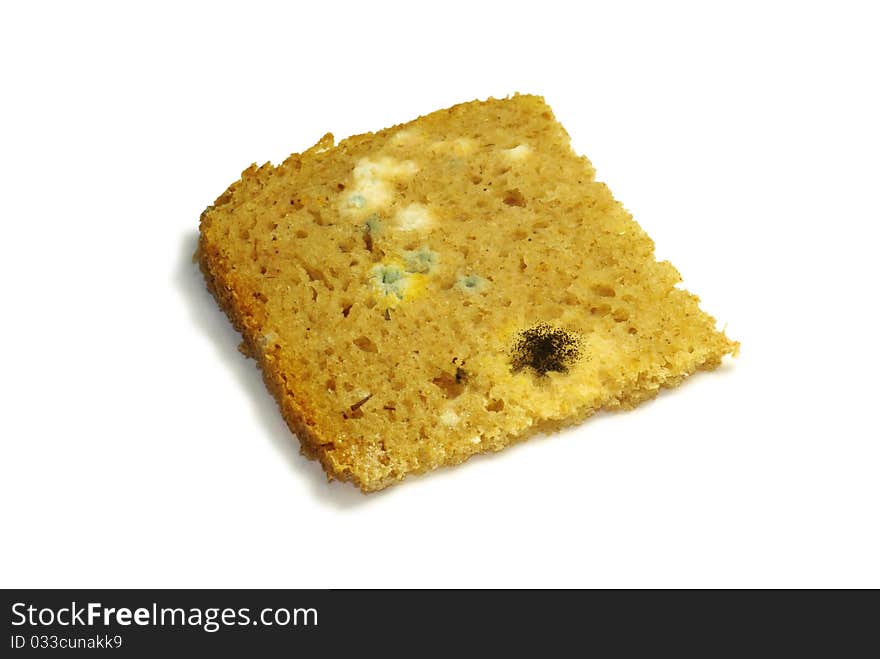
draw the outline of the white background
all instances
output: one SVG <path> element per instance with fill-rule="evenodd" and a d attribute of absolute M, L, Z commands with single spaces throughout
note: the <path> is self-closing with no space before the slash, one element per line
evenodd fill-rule
<path fill-rule="evenodd" d="M 713 586 L 880 586 L 878 395 L 878 89 L 878 21 L 869 3 L 643 3 L 542 3 L 433 3 L 152 4 L 6 3 L 0 16 L 2 235 L 2 415 L 0 585 L 7 587 Z M 542 93 L 597 170 L 721 323 L 742 343 L 742 357 L 631 412 L 599 415 L 582 426 L 365 497 L 348 484 L 326 483 L 320 466 L 301 457 L 253 363 L 237 353 L 238 338 L 207 292 L 191 260 L 200 212 L 252 162 L 279 161 L 332 130 L 338 138 L 387 126 L 454 103 L 516 92 Z"/>

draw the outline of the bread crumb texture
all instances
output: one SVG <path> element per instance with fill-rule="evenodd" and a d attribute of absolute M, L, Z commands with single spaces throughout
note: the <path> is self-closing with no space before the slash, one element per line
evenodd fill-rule
<path fill-rule="evenodd" d="M 698 306 L 698 297 L 676 287 L 681 278 L 671 263 L 655 261 L 652 241 L 595 176 L 590 162 L 571 151 L 568 135 L 540 96 L 518 95 L 461 104 L 379 132 L 351 137 L 336 145 L 329 133 L 305 153 L 292 155 L 279 165 L 252 166 L 201 215 L 199 261 L 209 288 L 244 338 L 244 350 L 256 359 L 289 427 L 300 439 L 304 453 L 320 460 L 329 477 L 353 482 L 364 491 L 377 491 L 410 475 L 461 462 L 476 453 L 496 451 L 535 432 L 574 423 L 601 409 L 630 408 L 700 369 L 712 369 L 738 348 Z"/>

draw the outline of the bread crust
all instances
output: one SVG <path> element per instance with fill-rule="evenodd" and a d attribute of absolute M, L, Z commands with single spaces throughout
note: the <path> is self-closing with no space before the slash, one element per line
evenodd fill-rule
<path fill-rule="evenodd" d="M 272 353 L 263 349 L 259 342 L 260 330 L 252 321 L 253 316 L 246 300 L 246 294 L 237 289 L 234 277 L 230 275 L 218 250 L 209 244 L 204 232 L 200 232 L 197 260 L 208 289 L 243 340 L 244 352 L 255 360 L 267 388 L 275 400 L 289 429 L 299 440 L 302 454 L 321 463 L 328 480 L 351 481 L 364 493 L 382 489 L 395 481 L 389 478 L 387 482 L 368 483 L 361 480 L 349 469 L 340 469 L 326 448 L 334 446 L 331 440 L 321 435 L 318 416 L 303 394 L 294 391 L 295 384 L 286 381 L 282 373 L 272 367 Z"/>

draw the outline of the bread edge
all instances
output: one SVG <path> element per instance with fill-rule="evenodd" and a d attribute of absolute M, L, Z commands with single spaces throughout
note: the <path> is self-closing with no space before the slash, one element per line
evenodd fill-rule
<path fill-rule="evenodd" d="M 270 356 L 259 344 L 260 330 L 243 311 L 244 305 L 236 303 L 236 299 L 243 299 L 217 250 L 210 245 L 204 231 L 200 230 L 197 250 L 195 256 L 208 290 L 244 340 L 242 352 L 255 359 L 265 385 L 275 400 L 289 429 L 299 440 L 302 454 L 308 458 L 319 460 L 329 480 L 351 481 L 364 493 L 382 489 L 399 479 L 392 478 L 381 482 L 365 482 L 348 468 L 338 466 L 325 446 L 333 446 L 333 442 L 320 433 L 318 416 L 310 407 L 307 400 L 296 394 L 277 368 L 270 363 Z"/>

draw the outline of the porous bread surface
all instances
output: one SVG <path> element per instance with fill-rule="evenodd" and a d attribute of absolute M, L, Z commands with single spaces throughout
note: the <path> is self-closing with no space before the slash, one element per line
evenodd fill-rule
<path fill-rule="evenodd" d="M 411 474 L 461 462 L 476 453 L 498 450 L 536 431 L 576 422 L 600 409 L 631 407 L 700 369 L 712 369 L 738 348 L 698 306 L 698 297 L 675 287 L 681 278 L 671 263 L 655 260 L 653 243 L 595 175 L 590 162 L 571 151 L 568 135 L 539 96 L 517 95 L 507 99 L 467 102 L 373 134 L 354 136 L 335 146 L 329 134 L 307 152 L 292 155 L 278 166 L 252 166 L 201 215 L 199 260 L 210 289 L 242 335 L 247 352 L 256 358 L 289 426 L 299 436 L 305 454 L 319 458 L 329 477 L 352 481 L 365 491 L 378 490 Z"/>

